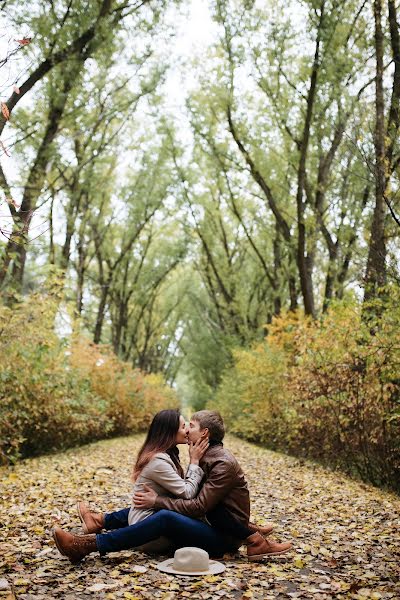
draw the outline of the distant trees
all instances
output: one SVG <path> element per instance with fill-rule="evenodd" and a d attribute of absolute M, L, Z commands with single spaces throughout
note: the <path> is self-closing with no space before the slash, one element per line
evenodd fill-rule
<path fill-rule="evenodd" d="M 58 271 L 68 306 L 95 343 L 109 343 L 120 358 L 148 372 L 160 371 L 172 382 L 183 382 L 188 401 L 200 407 L 217 388 L 236 346 L 245 347 L 262 338 L 273 319 L 286 311 L 302 311 L 313 320 L 319 320 L 330 307 L 354 294 L 374 311 L 374 300 L 385 301 L 398 278 L 399 202 L 399 154 L 400 42 L 396 4 L 391 0 L 322 0 L 261 3 L 231 0 L 213 0 L 210 6 L 218 34 L 203 58 L 190 65 L 197 82 L 187 98 L 187 116 L 173 114 L 163 96 L 163 83 L 168 67 L 168 56 L 158 45 L 169 36 L 168 5 L 160 0 L 91 2 L 84 8 L 76 0 L 30 10 L 27 3 L 8 2 L 5 11 L 9 23 L 32 32 L 32 42 L 23 47 L 26 69 L 17 81 L 19 89 L 3 100 L 12 120 L 2 117 L 1 133 L 10 132 L 20 179 L 17 183 L 0 168 L 0 180 L 5 198 L 17 200 L 9 203 L 10 235 L 0 249 L 0 287 L 12 303 L 13 294 L 38 285 L 50 270 Z M 39 214 L 47 224 L 38 247 L 31 246 L 32 224 Z"/>

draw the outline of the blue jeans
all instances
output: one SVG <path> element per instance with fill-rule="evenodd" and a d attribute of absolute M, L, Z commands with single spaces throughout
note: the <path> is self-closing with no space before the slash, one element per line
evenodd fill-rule
<path fill-rule="evenodd" d="M 254 533 L 254 532 L 234 518 L 230 512 L 223 506 L 219 503 L 212 511 L 208 512 L 206 516 L 208 521 L 212 528 L 224 534 L 239 540 L 243 540 Z M 105 514 L 104 527 L 107 530 L 113 530 L 128 526 L 128 516 L 131 508 L 126 508 L 121 510 Z"/>
<path fill-rule="evenodd" d="M 129 509 L 122 510 L 105 516 L 105 529 L 117 528 L 105 534 L 97 534 L 96 538 L 97 546 L 101 555 L 110 552 L 124 550 L 140 546 L 163 536 L 167 538 L 178 548 L 190 545 L 204 549 L 213 557 L 221 556 L 226 552 L 230 552 L 237 549 L 231 541 L 205 523 L 169 510 L 161 510 L 133 525 L 120 527 L 122 522 L 126 522 Z"/>
<path fill-rule="evenodd" d="M 110 513 L 105 513 L 104 518 L 104 529 L 108 530 L 112 530 L 121 528 L 129 526 L 128 520 L 128 516 L 131 508 L 126 508 L 121 510 Z"/>

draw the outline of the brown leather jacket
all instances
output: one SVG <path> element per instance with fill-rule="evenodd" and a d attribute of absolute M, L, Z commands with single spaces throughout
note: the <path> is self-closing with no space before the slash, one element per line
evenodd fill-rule
<path fill-rule="evenodd" d="M 204 517 L 207 513 L 221 503 L 233 516 L 243 524 L 247 526 L 250 518 L 250 502 L 248 486 L 241 468 L 235 457 L 219 443 L 209 447 L 199 464 L 205 473 L 204 482 L 197 496 L 192 499 L 177 499 L 164 496 L 157 496 L 154 507 L 158 510 L 163 509 L 172 510 L 191 517 L 198 518 Z"/>

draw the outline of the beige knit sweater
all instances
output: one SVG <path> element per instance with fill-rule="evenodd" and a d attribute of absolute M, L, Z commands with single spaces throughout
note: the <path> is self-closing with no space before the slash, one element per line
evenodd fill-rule
<path fill-rule="evenodd" d="M 175 465 L 170 457 L 167 453 L 157 453 L 149 463 L 144 468 L 135 483 L 133 490 L 133 494 L 139 491 L 142 491 L 145 484 L 152 488 L 159 495 L 185 499 L 189 499 L 193 498 L 197 495 L 204 473 L 202 469 L 196 465 L 190 464 L 188 468 L 184 480 L 179 474 Z M 154 513 L 154 509 L 136 509 L 132 501 L 132 505 L 128 517 L 129 525 L 139 522 Z M 161 539 L 147 544 L 139 549 L 148 552 L 162 552 L 167 550 L 168 544 L 165 539 Z"/>

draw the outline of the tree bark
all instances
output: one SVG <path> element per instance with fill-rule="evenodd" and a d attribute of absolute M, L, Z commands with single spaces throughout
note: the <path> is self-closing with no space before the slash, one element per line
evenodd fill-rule
<path fill-rule="evenodd" d="M 57 134 L 63 113 L 72 84 L 72 78 L 68 78 L 64 83 L 64 88 L 50 108 L 45 133 L 39 148 L 34 162 L 30 170 L 26 184 L 20 209 L 14 217 L 13 230 L 3 255 L 3 262 L 0 279 L 0 285 L 4 280 L 6 273 L 5 265 L 9 265 L 12 256 L 12 264 L 10 282 L 10 286 L 17 290 L 21 290 L 26 259 L 29 230 L 33 214 L 46 177 L 46 169 L 49 159 L 50 147 Z"/>
<path fill-rule="evenodd" d="M 386 188 L 385 151 L 384 99 L 383 78 L 384 38 L 382 28 L 382 0 L 374 0 L 375 39 L 376 63 L 376 89 L 375 108 L 376 112 L 374 144 L 375 148 L 375 204 L 372 222 L 366 273 L 365 278 L 365 287 L 364 302 L 368 303 L 374 298 L 380 295 L 380 291 L 386 282 L 386 256 L 385 223 L 386 208 L 385 197 Z"/>
<path fill-rule="evenodd" d="M 296 199 L 297 211 L 297 226 L 298 230 L 297 251 L 297 261 L 300 279 L 300 283 L 303 299 L 305 314 L 315 318 L 316 316 L 312 276 L 313 266 L 312 256 L 307 254 L 307 236 L 305 220 L 305 208 L 304 191 L 306 180 L 306 163 L 309 145 L 311 124 L 316 94 L 317 81 L 320 63 L 320 50 L 321 36 L 324 19 L 324 2 L 322 2 L 313 63 L 311 75 L 310 86 L 307 97 L 307 103 L 306 114 L 300 148 Z"/>
<path fill-rule="evenodd" d="M 104 282 L 101 286 L 101 291 L 99 304 L 97 313 L 94 336 L 93 340 L 95 344 L 100 343 L 101 339 L 103 325 L 107 303 L 108 296 L 111 277 L 109 276 Z"/>

